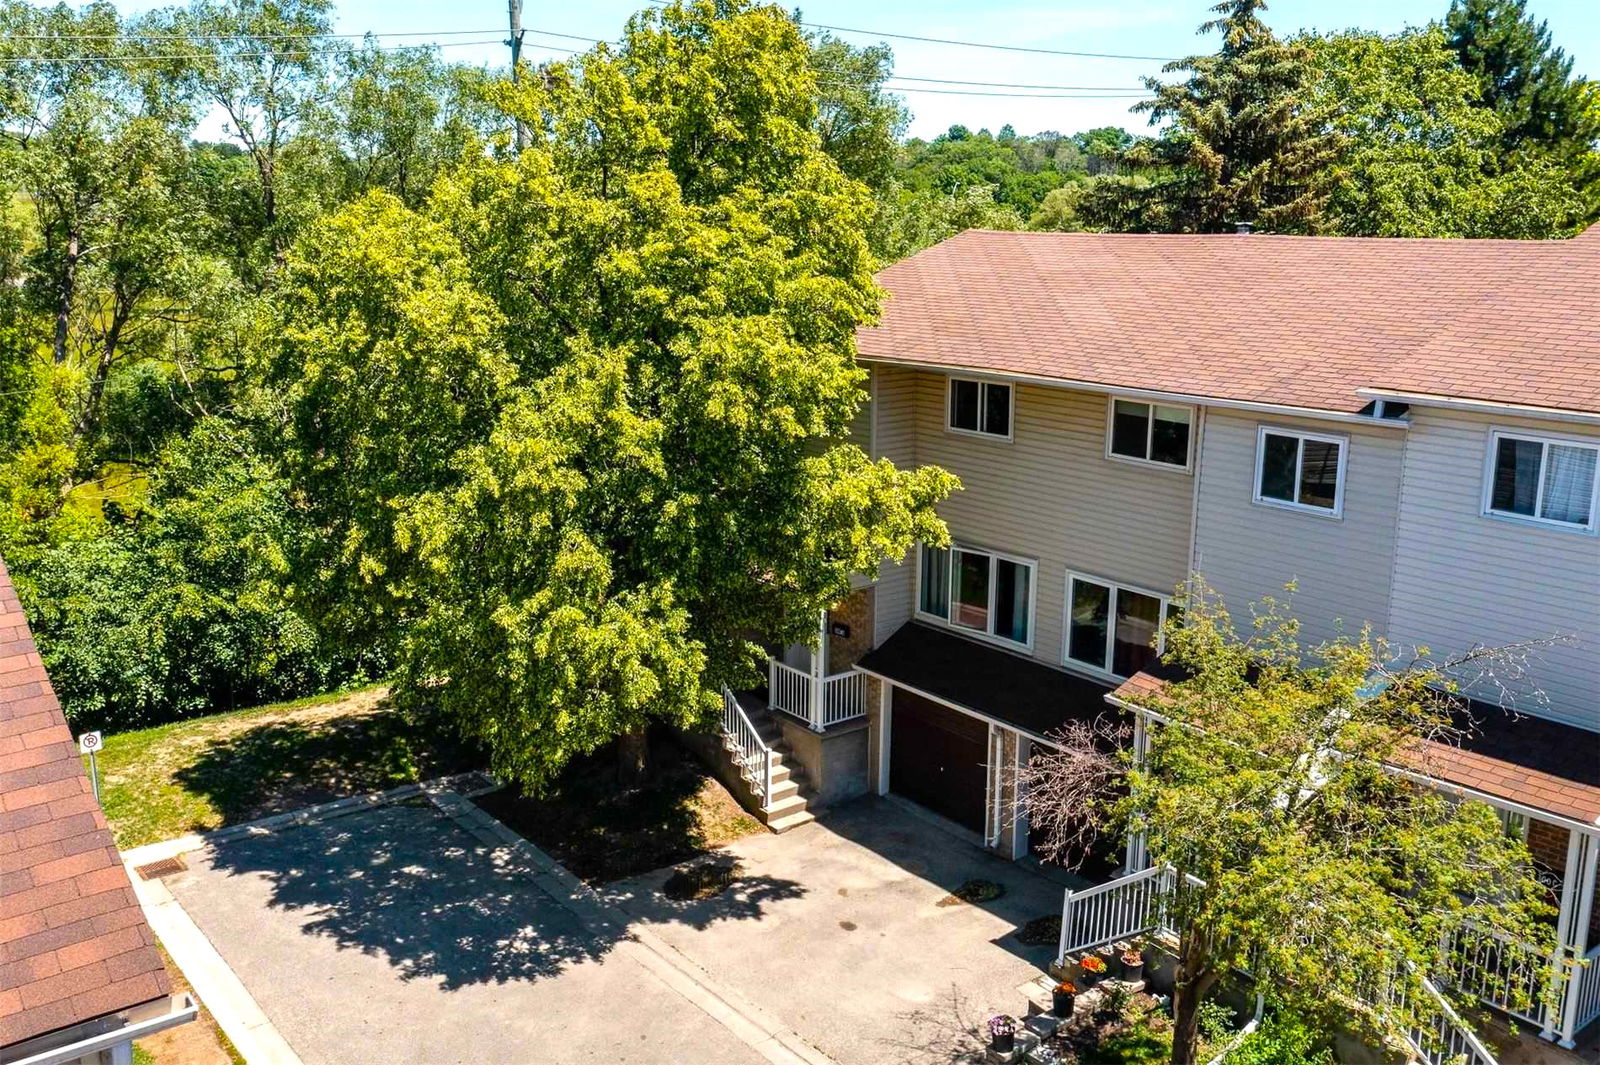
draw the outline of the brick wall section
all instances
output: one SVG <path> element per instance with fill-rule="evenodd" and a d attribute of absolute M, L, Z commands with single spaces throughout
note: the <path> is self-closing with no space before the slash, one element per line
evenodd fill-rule
<path fill-rule="evenodd" d="M 829 630 L 826 672 L 831 675 L 847 670 L 863 657 L 874 645 L 875 587 L 864 587 L 856 590 L 828 612 L 830 625 L 837 622 L 848 626 L 851 634 L 847 637 L 837 637 Z"/>
<path fill-rule="evenodd" d="M 80 759 L 75 742 L 52 689 L 4 564 L 0 561 L 0 1057 L 5 1046 L 170 995 L 169 981 Z"/>

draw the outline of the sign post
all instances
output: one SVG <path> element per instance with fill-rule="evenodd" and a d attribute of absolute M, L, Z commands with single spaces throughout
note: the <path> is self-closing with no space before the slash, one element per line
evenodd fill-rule
<path fill-rule="evenodd" d="M 92 788 L 96 801 L 100 802 L 100 785 L 98 774 L 96 755 L 104 743 L 101 731 L 93 731 L 79 735 L 78 740 L 80 753 L 88 755 L 90 763 L 90 772 Z"/>

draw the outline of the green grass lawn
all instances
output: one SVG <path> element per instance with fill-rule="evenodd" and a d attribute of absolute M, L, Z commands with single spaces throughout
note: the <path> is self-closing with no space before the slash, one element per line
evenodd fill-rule
<path fill-rule="evenodd" d="M 371 688 L 184 721 L 108 736 L 99 762 L 102 779 L 102 803 L 118 845 L 123 849 L 258 818 L 321 802 L 483 767 L 484 760 L 451 738 L 420 727 L 388 707 L 384 688 Z"/>

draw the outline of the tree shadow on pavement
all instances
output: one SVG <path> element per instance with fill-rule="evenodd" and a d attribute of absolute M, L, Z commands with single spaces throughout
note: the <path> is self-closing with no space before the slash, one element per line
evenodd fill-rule
<path fill-rule="evenodd" d="M 515 871 L 509 851 L 484 844 L 424 800 L 390 805 L 312 825 L 217 843 L 205 852 L 209 869 L 230 875 L 261 877 L 268 880 L 270 909 L 298 916 L 301 935 L 331 938 L 339 947 L 382 958 L 397 970 L 402 980 L 431 980 L 447 991 L 476 984 L 534 980 L 557 975 L 568 966 L 601 958 L 616 945 L 619 931 L 591 927 L 527 876 Z M 761 883 L 749 882 L 746 905 L 722 915 L 723 919 L 760 920 L 764 902 L 804 890 L 790 882 Z M 273 912 L 253 919 L 280 921 L 283 915 Z"/>

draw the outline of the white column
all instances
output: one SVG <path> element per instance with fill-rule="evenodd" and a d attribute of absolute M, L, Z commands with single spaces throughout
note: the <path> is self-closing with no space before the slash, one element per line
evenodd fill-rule
<path fill-rule="evenodd" d="M 886 796 L 890 789 L 890 749 L 892 730 L 892 699 L 893 685 L 886 680 L 880 683 L 880 704 L 878 718 L 878 761 L 877 794 Z"/>
<path fill-rule="evenodd" d="M 825 609 L 819 612 L 819 627 L 817 651 L 812 660 L 812 682 L 810 686 L 810 726 L 814 731 L 822 732 L 824 728 L 824 712 L 826 665 L 828 650 L 828 614 Z"/>
<path fill-rule="evenodd" d="M 1563 884 L 1562 911 L 1571 913 L 1571 920 L 1560 942 L 1571 949 L 1571 956 L 1576 962 L 1584 956 L 1593 907 L 1597 872 L 1600 868 L 1600 842 L 1594 833 L 1572 831 L 1569 846 L 1569 860 Z M 1561 1037 L 1559 1045 L 1567 1049 L 1574 1049 L 1582 974 L 1582 969 L 1572 968 L 1562 1002 Z M 1574 850 L 1581 853 L 1579 860 L 1574 862 Z"/>
<path fill-rule="evenodd" d="M 1142 831 L 1132 830 L 1129 834 L 1125 856 L 1125 873 L 1130 874 L 1143 870 L 1148 864 L 1145 835 Z M 1135 711 L 1132 744 L 1135 766 L 1142 765 L 1147 749 L 1148 740 L 1146 720 L 1143 714 Z"/>
<path fill-rule="evenodd" d="M 132 1065 L 133 1059 L 133 1045 L 131 1040 L 116 1044 L 109 1049 L 109 1057 L 110 1065 Z"/>

